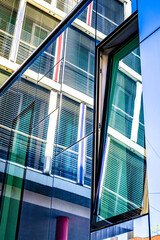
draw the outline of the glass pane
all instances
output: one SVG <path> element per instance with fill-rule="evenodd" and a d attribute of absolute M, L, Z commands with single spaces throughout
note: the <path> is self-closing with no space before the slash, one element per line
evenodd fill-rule
<path fill-rule="evenodd" d="M 5 190 L 10 191 L 10 199 L 2 209 L 2 222 L 4 237 L 14 239 L 15 233 L 17 239 L 29 240 L 42 239 L 55 239 L 62 228 L 58 223 L 60 215 L 63 223 L 68 223 L 68 239 L 80 240 L 89 238 L 91 178 L 92 172 L 93 134 L 94 71 L 95 63 L 95 47 L 97 42 L 102 40 L 126 18 L 126 9 L 130 9 L 130 1 L 108 0 L 99 0 L 89 3 L 82 7 L 80 15 L 76 14 L 45 47 L 35 58 L 31 60 L 26 69 L 22 69 L 20 82 L 16 78 L 14 84 L 10 85 L 2 97 L 0 109 L 1 114 L 0 137 L 0 145 L 1 177 L 6 181 L 1 181 L 3 196 L 6 200 Z M 79 1 L 75 0 L 48 0 L 44 1 L 23 1 L 24 18 L 18 21 L 22 23 L 19 33 L 20 37 L 14 42 L 18 49 L 16 63 L 11 63 L 17 66 L 13 70 L 26 59 L 66 15 L 66 13 Z M 135 97 L 135 87 L 128 75 L 119 70 L 119 76 L 120 80 L 117 86 L 119 94 L 114 100 L 114 110 L 112 116 L 115 120 L 111 126 L 116 132 L 118 124 L 117 118 L 118 114 L 121 121 L 121 134 L 128 137 L 132 135 L 131 125 L 134 114 L 131 108 L 119 103 L 118 99 L 128 99 L 132 107 Z M 0 50 L 5 57 L 9 55 L 13 32 L 18 26 L 15 22 L 17 10 L 11 8 L 10 14 L 8 14 L 9 5 L 14 4 L 18 5 L 19 1 L 3 1 L 2 7 L 3 11 L 1 22 Z M 127 127 L 123 127 L 124 117 L 129 121 Z M 132 96 L 128 97 L 130 85 L 133 87 Z M 29 111 L 20 118 L 16 118 L 27 109 Z M 122 63 L 129 66 L 130 56 L 129 60 Z M 16 191 L 17 203 L 13 203 Z M 125 81 L 127 81 L 127 89 L 125 92 Z M 12 220 L 16 221 L 12 229 Z M 22 16 L 19 11 L 18 20 Z M 98 12 L 96 12 L 96 3 L 97 1 Z M 9 23 L 3 23 L 6 18 Z M 9 162 L 4 168 L 9 156 Z M 33 113 L 30 106 L 34 106 Z M 121 149 L 122 155 L 125 149 Z M 96 17 L 98 32 L 96 27 Z M 16 217 L 11 218 L 12 214 Z"/>
<path fill-rule="evenodd" d="M 21 64 L 39 45 L 47 36 L 57 25 L 60 21 L 41 10 L 28 3 L 27 4 L 25 10 L 24 18 L 22 28 L 17 57 L 17 63 Z M 51 61 L 51 56 L 46 54 L 44 54 L 47 62 Z M 54 50 L 51 54 L 51 51 L 50 54 L 54 55 Z"/>
<path fill-rule="evenodd" d="M 11 73 L 8 72 L 1 69 L 0 70 L 0 88 L 2 84 L 8 79 L 11 74 Z"/>
<path fill-rule="evenodd" d="M 144 126 L 143 114 L 142 91 L 142 87 L 140 65 L 140 57 L 138 43 L 138 36 L 113 56 L 112 76 L 110 80 L 111 81 L 110 98 L 108 109 L 108 115 L 106 116 L 105 125 L 108 123 L 107 131 L 104 135 L 102 157 L 101 175 L 100 175 L 97 211 L 96 221 L 99 226 L 106 225 L 110 225 L 147 213 L 143 210 L 146 203 L 146 198 L 144 202 L 144 195 L 146 172 L 146 162 L 145 157 L 144 144 L 142 145 L 139 139 L 139 127 Z M 144 139 L 144 127 L 141 133 L 141 139 Z"/>
<path fill-rule="evenodd" d="M 4 0 L 0 1 L 0 56 L 7 58 L 9 58 L 10 53 L 11 49 L 12 42 L 15 28 L 17 15 L 19 4 L 19 0 L 13 1 L 7 0 L 3 1 Z"/>
<path fill-rule="evenodd" d="M 21 204 L 21 198 L 23 191 L 23 183 L 25 175 L 25 168 L 28 153 L 28 149 L 30 140 L 29 136 L 31 132 L 31 128 L 32 124 L 34 104 L 32 104 L 26 109 L 17 116 L 13 121 L 12 130 L 10 138 L 10 143 L 8 155 L 8 163 L 6 163 L 6 170 L 3 182 L 3 186 L 1 194 L 1 203 L 0 212 L 1 218 L 0 233 L 1 239 L 14 239 L 16 238 L 18 222 Z"/>

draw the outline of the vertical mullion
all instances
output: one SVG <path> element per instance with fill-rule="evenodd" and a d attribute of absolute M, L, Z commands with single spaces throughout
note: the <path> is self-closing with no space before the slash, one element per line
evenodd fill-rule
<path fill-rule="evenodd" d="M 131 140 L 135 142 L 137 142 L 138 133 L 139 123 L 139 119 L 141 104 L 142 89 L 142 85 L 141 83 L 137 81 L 136 86 L 136 96 L 134 104 L 134 112 L 132 125 L 131 134 Z"/>
<path fill-rule="evenodd" d="M 86 108 L 86 104 L 85 106 L 82 102 L 80 105 L 80 110 L 79 123 L 78 136 L 78 140 L 80 140 L 79 144 L 78 161 L 78 171 L 77 178 L 78 178 L 77 180 L 79 184 L 84 184 L 84 168 L 85 162 L 84 164 L 85 156 L 85 147 L 84 140 L 81 140 L 82 138 L 84 137 L 85 131 L 85 124 Z"/>
<path fill-rule="evenodd" d="M 14 34 L 12 44 L 10 55 L 10 56 L 9 60 L 15 62 L 16 60 L 18 49 L 20 37 L 21 35 L 22 27 L 24 16 L 26 4 L 26 0 L 20 0 L 18 12 L 16 21 Z"/>
<path fill-rule="evenodd" d="M 50 174 L 51 172 L 52 161 L 53 151 L 55 139 L 55 134 L 57 122 L 58 113 L 58 109 L 56 109 L 57 99 L 57 93 L 53 91 L 51 91 L 50 96 L 49 106 L 49 110 L 48 114 L 50 114 L 49 118 L 49 122 L 47 136 L 47 141 L 45 151 L 45 158 L 44 169 L 44 173 Z"/>
<path fill-rule="evenodd" d="M 124 3 L 124 19 L 127 19 L 131 14 L 132 13 L 131 2 L 130 0 L 125 0 Z"/>

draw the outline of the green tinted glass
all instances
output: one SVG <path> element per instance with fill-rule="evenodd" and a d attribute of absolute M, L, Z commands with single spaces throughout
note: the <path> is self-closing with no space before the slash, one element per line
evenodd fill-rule
<path fill-rule="evenodd" d="M 5 175 L 4 178 L 0 201 L 0 232 L 1 240 L 17 239 L 16 238 L 18 221 L 21 205 L 22 196 L 23 192 L 23 183 L 25 176 L 25 169 L 29 146 L 33 114 L 34 104 L 32 104 L 27 108 L 13 120 L 12 130 L 10 138 L 10 145 L 8 155 L 8 163 L 6 163 Z"/>
<path fill-rule="evenodd" d="M 143 201 L 144 189 L 145 167 L 145 153 L 144 144 L 139 144 L 139 132 L 140 120 L 143 116 L 142 101 L 142 89 L 140 58 L 138 42 L 138 37 L 127 44 L 113 55 L 112 62 L 113 60 L 111 79 L 111 88 L 109 94 L 110 97 L 105 126 L 107 125 L 106 132 L 104 135 L 102 155 L 102 165 L 98 198 L 96 223 L 103 221 L 107 224 L 111 224 L 123 221 L 136 216 L 143 214 Z M 144 138 L 144 130 L 143 132 L 143 140 Z"/>

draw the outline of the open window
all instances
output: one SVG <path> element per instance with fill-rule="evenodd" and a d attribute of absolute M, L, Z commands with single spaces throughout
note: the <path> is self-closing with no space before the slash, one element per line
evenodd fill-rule
<path fill-rule="evenodd" d="M 96 80 L 95 121 L 94 157 L 93 172 L 92 195 L 92 210 L 91 229 L 92 231 L 133 219 L 148 213 L 148 200 L 146 174 L 146 166 L 145 143 L 140 145 L 138 139 L 139 133 L 140 120 L 142 100 L 142 81 L 140 67 L 139 40 L 138 33 L 138 24 L 136 12 L 101 43 L 97 46 L 97 62 Z M 144 128 L 143 135 L 144 137 Z"/>

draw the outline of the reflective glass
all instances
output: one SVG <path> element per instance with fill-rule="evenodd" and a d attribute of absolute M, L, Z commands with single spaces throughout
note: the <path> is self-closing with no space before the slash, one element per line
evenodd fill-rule
<path fill-rule="evenodd" d="M 140 124 L 144 124 L 143 118 L 142 97 L 142 87 L 140 65 L 140 59 L 138 41 L 138 37 L 131 41 L 119 51 L 113 55 L 112 74 L 110 81 L 111 83 L 111 89 L 106 89 L 106 94 L 108 94 L 110 99 L 107 107 L 108 111 L 105 120 L 104 127 L 104 133 L 102 142 L 103 146 L 101 155 L 102 161 L 98 186 L 98 198 L 95 208 L 96 212 L 93 225 L 100 227 L 114 224 L 145 214 L 147 211 L 147 198 L 146 193 L 147 189 L 146 180 L 146 161 L 144 145 L 139 143 L 139 130 Z M 144 128 L 141 132 L 141 138 L 144 139 Z"/>
<path fill-rule="evenodd" d="M 27 65 L 23 66 L 21 72 L 6 89 L 2 92 L 0 110 L 0 172 L 1 188 L 0 224 L 1 238 L 7 240 L 16 238 L 24 240 L 47 239 L 57 239 L 62 232 L 71 240 L 89 239 L 90 210 L 93 143 L 93 119 L 95 51 L 96 43 L 102 40 L 122 22 L 131 12 L 130 1 L 125 4 L 118 0 L 88 2 L 73 18 L 69 20 L 66 24 L 50 41 L 44 40 L 71 8 L 77 1 L 47 1 L 20 1 L 23 5 L 23 11 L 18 13 L 19 28 L 5 23 L 0 31 L 10 37 L 14 29 L 18 30 L 19 36 L 14 38 L 13 54 L 15 58 L 7 62 L 1 59 L 3 63 L 15 70 L 24 60 L 29 57 Z M 7 1 L 1 5 L 4 12 L 3 18 L 14 23 L 12 16 L 16 16 L 16 11 L 13 7 L 9 19 L 6 13 L 9 9 Z M 43 41 L 47 41 L 44 47 L 34 58 L 29 56 Z M 118 98 L 124 99 L 123 90 L 125 84 L 124 73 L 120 72 L 121 78 L 119 85 L 123 89 Z M 119 114 L 124 115 L 125 105 L 118 105 L 115 98 L 116 109 L 113 118 L 118 114 L 117 109 L 121 109 Z M 122 128 L 122 134 L 129 136 L 131 130 L 129 125 L 128 130 Z M 129 107 L 126 116 L 132 119 L 133 113 Z M 4 46 L 10 48 L 9 44 L 4 40 L 1 48 L 4 52 Z M 133 85 L 132 96 L 130 102 L 134 102 L 135 90 Z M 116 120 L 112 127 L 116 129 L 117 124 Z M 128 76 L 128 86 L 132 85 L 130 80 Z M 9 49 L 7 54 L 2 56 L 8 58 Z M 124 64 L 129 64 L 130 58 Z M 65 231 L 61 231 L 63 225 Z"/>
<path fill-rule="evenodd" d="M 31 54 L 48 35 L 56 26 L 59 22 L 59 20 L 48 14 L 28 3 L 27 2 L 25 9 L 24 17 L 22 27 L 21 34 L 19 42 L 19 46 L 18 51 L 16 63 L 20 64 Z M 52 51 L 48 52 L 48 56 L 46 52 L 43 54 L 44 64 L 43 62 L 44 66 L 46 61 L 47 61 L 51 63 L 55 53 L 53 49 Z M 51 45 L 50 48 L 51 50 Z"/>
<path fill-rule="evenodd" d="M 17 15 L 19 4 L 19 0 L 15 1 L 5 1 L 1 0 L 0 3 L 0 56 L 1 56 L 8 59 L 10 55 L 11 48 L 13 39 L 14 37 L 14 33 L 16 22 Z"/>

